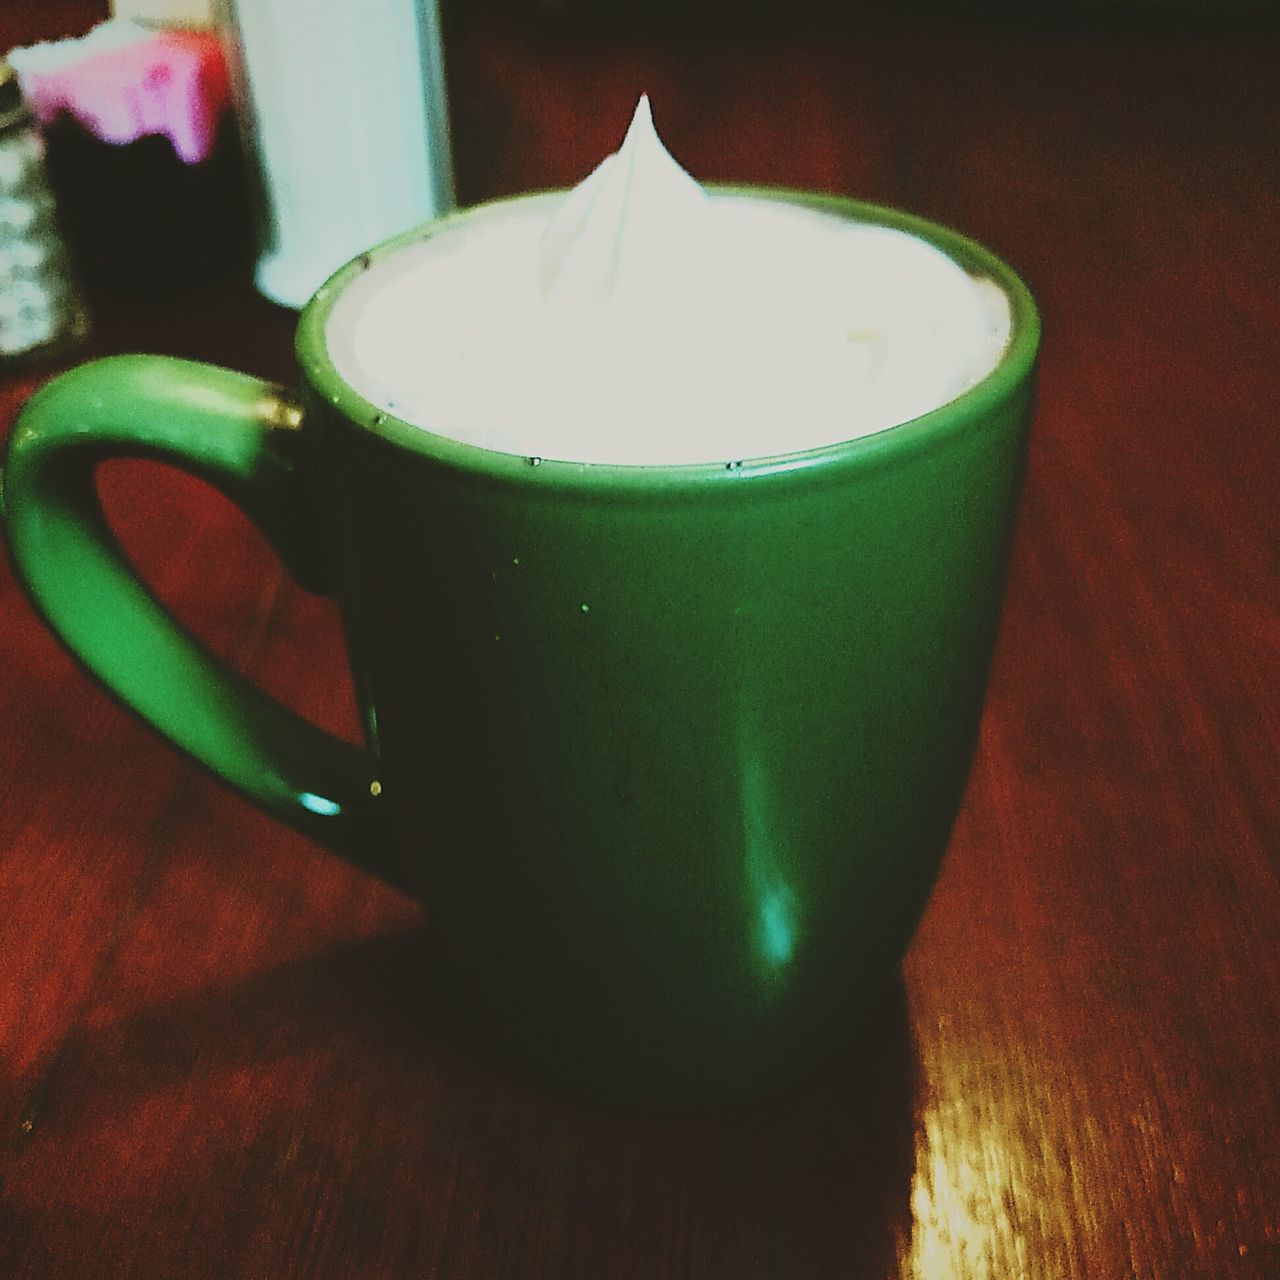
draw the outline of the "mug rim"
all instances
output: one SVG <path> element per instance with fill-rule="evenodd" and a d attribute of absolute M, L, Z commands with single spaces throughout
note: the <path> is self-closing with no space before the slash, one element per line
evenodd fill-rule
<path fill-rule="evenodd" d="M 1011 306 L 1011 331 L 1008 345 L 993 369 L 959 396 L 919 416 L 851 439 L 774 454 L 706 462 L 634 463 L 545 459 L 486 448 L 436 433 L 396 416 L 363 397 L 339 372 L 328 350 L 327 332 L 330 316 L 346 288 L 379 260 L 487 212 L 565 194 L 565 189 L 530 191 L 457 208 L 388 239 L 349 260 L 325 281 L 303 308 L 295 334 L 295 353 L 303 380 L 347 421 L 392 445 L 452 469 L 506 481 L 537 478 L 541 485 L 636 490 L 732 482 L 751 475 L 840 470 L 930 449 L 980 423 L 1030 379 L 1038 359 L 1042 320 L 1031 290 L 1017 271 L 995 252 L 953 228 L 909 212 L 845 196 L 769 185 L 704 183 L 713 194 L 769 200 L 827 213 L 846 220 L 890 227 L 923 238 L 971 272 L 989 276 L 1003 288 Z"/>

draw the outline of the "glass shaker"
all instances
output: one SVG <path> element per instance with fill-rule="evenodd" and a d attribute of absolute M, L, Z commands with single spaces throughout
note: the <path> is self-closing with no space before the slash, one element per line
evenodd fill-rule
<path fill-rule="evenodd" d="M 54 198 L 46 182 L 42 140 L 23 101 L 17 77 L 8 62 L 0 58 L 0 365 L 57 357 L 80 343 L 88 333 L 87 313 L 74 282 L 57 222 Z"/>

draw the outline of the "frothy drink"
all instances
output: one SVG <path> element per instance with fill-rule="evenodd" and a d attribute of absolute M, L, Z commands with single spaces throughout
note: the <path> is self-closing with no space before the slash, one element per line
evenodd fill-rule
<path fill-rule="evenodd" d="M 336 369 L 371 403 L 425 430 L 488 449 L 567 461 L 652 465 L 726 461 L 787 453 L 845 441 L 903 423 L 953 400 L 993 370 L 1009 342 L 1010 309 L 1004 292 L 991 281 L 974 277 L 935 247 L 913 235 L 757 197 L 705 191 L 670 157 L 655 133 L 647 101 L 642 99 L 622 147 L 570 193 L 533 197 L 479 211 L 377 261 L 337 300 L 326 332 Z"/>
<path fill-rule="evenodd" d="M 705 193 L 660 148 L 643 102 L 624 145 L 575 190 L 466 211 L 369 251 L 320 291 L 298 321 L 299 394 L 217 366 L 141 355 L 102 359 L 55 377 L 23 407 L 4 460 L 3 536 L 20 580 L 67 647 L 142 716 L 261 807 L 428 904 L 434 949 L 489 1039 L 561 1086 L 651 1108 L 740 1101 L 798 1080 L 835 1046 L 856 1046 L 856 1019 L 896 969 L 922 911 L 961 799 L 977 734 L 1029 433 L 1039 322 L 1032 295 L 996 255 L 922 219 L 807 193 Z M 149 599 L 108 536 L 92 481 L 103 460 L 141 455 L 168 461 L 218 486 L 255 516 L 305 584 L 334 594 L 341 609 L 366 747 L 328 736 L 225 668 Z M 435 965 L 414 961 L 403 987 L 438 1005 Z M 874 1027 L 858 1051 L 878 1051 Z"/>

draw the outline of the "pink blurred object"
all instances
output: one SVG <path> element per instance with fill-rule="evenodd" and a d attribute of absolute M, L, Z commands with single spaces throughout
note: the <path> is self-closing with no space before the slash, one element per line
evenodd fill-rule
<path fill-rule="evenodd" d="M 24 95 L 38 121 L 45 126 L 63 112 L 69 113 L 88 131 L 107 143 L 125 144 L 149 134 L 167 135 L 178 157 L 190 165 L 206 160 L 213 148 L 220 120 L 230 101 L 229 77 L 223 50 L 216 36 L 209 32 L 178 30 L 153 30 L 122 23 L 106 23 L 82 39 L 12 51 L 9 58 L 18 73 Z"/>

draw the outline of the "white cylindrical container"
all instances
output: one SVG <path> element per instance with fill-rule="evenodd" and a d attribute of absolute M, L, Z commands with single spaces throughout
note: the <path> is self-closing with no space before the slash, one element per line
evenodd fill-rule
<path fill-rule="evenodd" d="M 333 270 L 362 250 L 452 207 L 454 200 L 438 0 L 223 0 L 223 17 L 242 128 L 260 173 L 258 289 L 285 306 L 300 307 Z"/>

